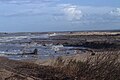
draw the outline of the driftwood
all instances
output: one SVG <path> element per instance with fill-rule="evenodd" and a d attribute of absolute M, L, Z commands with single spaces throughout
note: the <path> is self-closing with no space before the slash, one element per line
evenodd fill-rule
<path fill-rule="evenodd" d="M 38 54 L 38 50 L 36 49 L 35 48 L 33 52 L 25 52 L 21 54 L 20 53 L 18 54 L 5 54 L 8 55 L 37 55 Z"/>
<path fill-rule="evenodd" d="M 38 50 L 36 49 L 35 48 L 33 52 L 26 53 L 28 52 L 21 54 L 24 55 L 37 55 L 38 54 Z"/>

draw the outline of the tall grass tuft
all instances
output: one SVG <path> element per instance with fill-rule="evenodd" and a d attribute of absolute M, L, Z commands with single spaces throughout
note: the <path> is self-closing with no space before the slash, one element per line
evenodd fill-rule
<path fill-rule="evenodd" d="M 83 62 L 74 60 L 72 59 L 66 62 L 63 58 L 62 60 L 62 57 L 58 57 L 56 61 L 54 66 L 59 67 L 63 72 L 77 80 L 120 80 L 120 55 L 119 53 L 115 54 L 111 53 L 113 54 L 100 54 L 93 57 L 93 56 L 88 58 L 87 60 Z"/>

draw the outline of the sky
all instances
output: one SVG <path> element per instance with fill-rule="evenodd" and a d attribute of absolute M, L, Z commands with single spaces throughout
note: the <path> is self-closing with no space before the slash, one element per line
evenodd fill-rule
<path fill-rule="evenodd" d="M 38 32 L 57 31 L 72 31 L 99 30 L 120 30 L 120 0 L 0 0 L 0 32 Z"/>

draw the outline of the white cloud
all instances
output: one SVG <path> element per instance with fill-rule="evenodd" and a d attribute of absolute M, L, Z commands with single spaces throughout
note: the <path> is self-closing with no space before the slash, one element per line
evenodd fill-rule
<path fill-rule="evenodd" d="M 120 8 L 117 8 L 113 10 L 110 12 L 111 15 L 116 16 L 120 16 Z"/>
<path fill-rule="evenodd" d="M 15 11 L 13 12 L 5 13 L 2 15 L 0 15 L 1 16 L 9 17 L 18 16 L 28 16 L 41 15 L 45 15 L 46 13 L 41 11 L 38 9 L 25 9 L 23 10 Z"/>
<path fill-rule="evenodd" d="M 68 4 L 60 4 L 50 5 L 45 3 L 44 5 L 44 1 L 45 2 L 53 1 L 51 0 L 40 0 L 43 1 L 43 4 L 31 4 L 15 5 L 12 3 L 17 3 L 13 1 L 19 1 L 17 0 L 10 0 L 13 5 L 10 4 L 10 5 L 5 4 L 1 5 L 0 10 L 0 16 L 11 17 L 17 16 L 18 17 L 25 16 L 23 17 L 30 16 L 43 16 L 48 18 L 48 17 L 52 20 L 60 22 L 70 22 L 82 24 L 89 24 L 96 23 L 100 22 L 98 23 L 113 22 L 118 22 L 120 21 L 120 17 L 112 16 L 110 15 L 115 15 L 120 16 L 120 8 L 116 8 L 116 9 L 113 7 L 100 7 L 88 6 L 84 6 Z M 29 0 L 23 0 L 20 2 L 25 3 L 30 3 L 34 2 L 35 1 Z M 59 0 L 52 0 L 54 1 L 58 1 Z M 41 1 L 39 0 L 34 0 L 37 1 Z M 32 1 L 33 2 L 29 2 L 31 1 Z M 3 9 L 4 7 L 4 11 Z"/>
<path fill-rule="evenodd" d="M 83 15 L 82 16 L 82 12 L 79 8 L 79 6 L 75 5 L 67 4 L 63 4 L 59 6 L 63 9 L 62 10 L 66 16 L 67 16 L 68 20 L 80 20 Z"/>
<path fill-rule="evenodd" d="M 45 15 L 49 15 L 53 13 L 55 11 L 51 11 L 56 7 L 55 2 L 60 1 L 58 0 L 0 0 L 0 6 L 1 4 L 0 11 L 0 16 L 7 17 L 22 16 L 30 16 L 43 15 L 41 16 Z M 55 10 L 56 12 L 56 9 Z"/>
<path fill-rule="evenodd" d="M 60 0 L 0 0 L 1 3 L 5 3 L 14 4 L 32 4 L 30 3 L 34 4 L 32 3 L 38 3 L 36 4 L 41 3 L 47 3 L 59 1 Z"/>

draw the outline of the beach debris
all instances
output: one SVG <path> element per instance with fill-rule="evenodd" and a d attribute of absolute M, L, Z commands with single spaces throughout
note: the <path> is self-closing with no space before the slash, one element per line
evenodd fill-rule
<path fill-rule="evenodd" d="M 34 49 L 34 51 L 32 52 L 25 52 L 21 55 L 37 55 L 38 53 L 38 49 Z"/>

